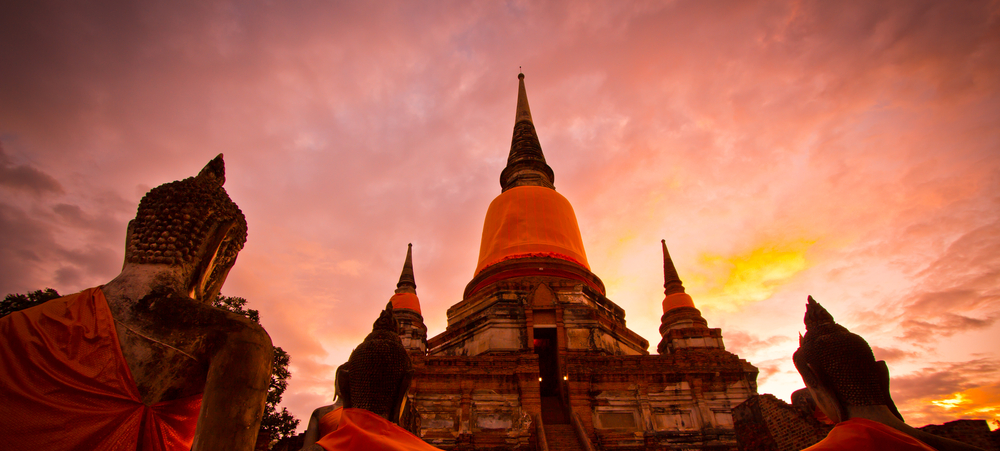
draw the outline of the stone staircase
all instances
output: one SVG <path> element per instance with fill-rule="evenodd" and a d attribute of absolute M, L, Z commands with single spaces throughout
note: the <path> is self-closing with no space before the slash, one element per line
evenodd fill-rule
<path fill-rule="evenodd" d="M 542 397 L 542 420 L 544 427 L 546 439 L 549 451 L 582 451 L 583 449 L 579 442 L 574 429 L 567 416 L 566 411 L 558 397 Z"/>

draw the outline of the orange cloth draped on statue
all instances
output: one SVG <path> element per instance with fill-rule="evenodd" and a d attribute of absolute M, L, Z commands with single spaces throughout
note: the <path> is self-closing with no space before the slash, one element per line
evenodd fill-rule
<path fill-rule="evenodd" d="M 343 410 L 343 408 L 338 408 L 329 412 L 319 419 L 319 435 L 321 437 L 336 430 L 339 424 Z"/>
<path fill-rule="evenodd" d="M 324 426 L 333 428 L 332 432 L 325 433 L 316 443 L 328 451 L 393 451 L 397 450 L 416 451 L 432 451 L 440 449 L 428 444 L 411 433 L 375 414 L 363 409 L 346 409 L 340 408 L 323 416 L 320 422 L 320 432 L 326 432 Z M 333 420 L 339 415 L 339 420 Z"/>
<path fill-rule="evenodd" d="M 478 264 L 475 274 L 479 274 L 485 267 L 513 258 L 541 256 L 558 258 L 576 263 L 590 270 L 574 210 L 569 201 L 553 189 L 536 186 L 518 186 L 505 191 L 495 198 L 489 207 L 485 218 Z"/>
<path fill-rule="evenodd" d="M 861 418 L 853 418 L 837 424 L 823 440 L 802 451 L 852 450 L 863 451 L 935 451 L 935 449 L 908 435 L 889 426 L 873 421 Z"/>
<path fill-rule="evenodd" d="M 0 436 L 8 449 L 103 450 L 155 451 L 190 450 L 203 396 L 198 395 L 148 406 L 142 403 L 135 383 L 121 351 L 113 319 L 105 297 L 99 288 L 91 288 L 82 292 L 64 297 L 0 318 L 0 336 L 4 340 L 0 350 Z"/>

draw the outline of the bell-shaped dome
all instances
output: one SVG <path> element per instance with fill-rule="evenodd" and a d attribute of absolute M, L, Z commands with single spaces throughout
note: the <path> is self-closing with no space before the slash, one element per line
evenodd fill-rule
<path fill-rule="evenodd" d="M 575 263 L 590 271 L 574 210 L 568 200 L 551 188 L 539 186 L 515 186 L 504 191 L 491 203 L 487 212 L 483 229 L 479 259 L 476 271 L 477 275 L 487 267 L 507 260 L 526 257 L 553 257 Z"/>
<path fill-rule="evenodd" d="M 418 297 L 415 293 L 409 293 L 406 292 L 402 293 L 395 293 L 390 299 L 394 310 L 401 310 L 406 309 L 414 311 L 419 314 L 422 314 Z"/>

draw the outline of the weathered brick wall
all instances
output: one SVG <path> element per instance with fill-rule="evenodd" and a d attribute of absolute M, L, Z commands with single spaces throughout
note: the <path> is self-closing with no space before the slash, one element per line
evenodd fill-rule
<path fill-rule="evenodd" d="M 989 451 L 1000 451 L 992 437 L 986 420 L 957 420 L 938 425 L 929 425 L 918 428 L 926 432 L 943 437 L 969 444 L 983 449 Z"/>
<path fill-rule="evenodd" d="M 743 403 L 734 408 L 733 413 L 734 427 L 737 435 L 738 449 L 742 451 L 776 451 L 780 449 L 768 430 L 767 423 L 763 417 L 760 401 L 761 396 L 752 396 Z"/>
<path fill-rule="evenodd" d="M 745 402 L 734 409 L 734 419 L 739 449 L 747 451 L 798 451 L 822 440 L 828 433 L 832 426 L 822 424 L 813 418 L 806 416 L 790 405 L 770 394 L 752 396 Z"/>
<path fill-rule="evenodd" d="M 514 355 L 483 355 L 472 357 L 450 356 L 413 356 L 414 375 L 408 394 L 408 409 L 400 425 L 434 446 L 449 450 L 483 449 L 526 450 L 535 448 L 537 439 L 531 418 L 540 413 L 540 401 L 538 377 L 538 357 L 533 354 Z"/>

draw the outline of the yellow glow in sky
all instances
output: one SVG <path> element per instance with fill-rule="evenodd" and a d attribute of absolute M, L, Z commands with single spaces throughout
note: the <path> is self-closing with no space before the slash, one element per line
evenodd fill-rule
<path fill-rule="evenodd" d="M 962 418 L 974 419 L 975 418 L 988 419 L 988 425 L 993 430 L 997 429 L 1000 425 L 1000 383 L 984 387 L 979 387 L 952 394 L 945 398 L 936 400 L 930 400 L 930 403 L 947 411 L 946 415 L 957 419 Z M 919 404 L 928 402 L 924 400 L 915 400 L 917 411 L 921 410 Z"/>
<path fill-rule="evenodd" d="M 961 393 L 956 393 L 953 397 L 945 399 L 937 400 L 932 400 L 931 403 L 949 410 L 957 407 L 962 404 L 968 403 L 970 401 Z"/>
<path fill-rule="evenodd" d="M 805 254 L 816 240 L 799 239 L 793 241 L 769 243 L 759 246 L 744 254 L 726 256 L 706 253 L 701 255 L 699 263 L 702 273 L 695 276 L 692 281 L 692 287 L 700 287 L 704 292 L 698 293 L 699 305 L 731 311 L 737 310 L 746 305 L 767 299 L 780 287 L 809 266 Z"/>

